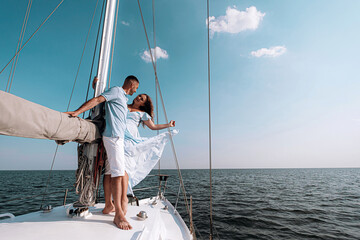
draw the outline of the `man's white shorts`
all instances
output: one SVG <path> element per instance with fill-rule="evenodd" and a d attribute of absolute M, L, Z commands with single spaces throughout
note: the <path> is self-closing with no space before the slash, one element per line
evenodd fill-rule
<path fill-rule="evenodd" d="M 124 176 L 125 174 L 125 166 L 124 145 L 124 140 L 123 138 L 115 137 L 107 137 L 103 136 L 103 142 L 106 150 L 107 156 L 107 161 L 105 161 L 105 175 L 110 175 L 111 173 L 111 177 L 115 177 Z"/>

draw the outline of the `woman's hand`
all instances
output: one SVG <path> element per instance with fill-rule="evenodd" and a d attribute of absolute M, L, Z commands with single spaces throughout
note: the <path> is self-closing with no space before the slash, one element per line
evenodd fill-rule
<path fill-rule="evenodd" d="M 151 119 L 144 121 L 144 124 L 152 130 L 161 130 L 166 128 L 175 127 L 175 122 L 176 121 L 172 120 L 167 124 L 157 124 L 155 125 Z"/>
<path fill-rule="evenodd" d="M 172 119 L 169 123 L 169 127 L 175 127 L 175 121 L 173 120 Z"/>

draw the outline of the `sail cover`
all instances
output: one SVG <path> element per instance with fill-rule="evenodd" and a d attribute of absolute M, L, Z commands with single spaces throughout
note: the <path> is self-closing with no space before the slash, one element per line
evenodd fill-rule
<path fill-rule="evenodd" d="M 26 100 L 6 92 L 0 90 L 0 134 L 4 135 L 31 138 L 65 141 L 76 141 L 81 143 L 88 142 L 92 142 L 101 136 L 97 127 L 93 122 L 76 117 L 71 117 L 64 113 L 53 110 L 32 102 Z"/>

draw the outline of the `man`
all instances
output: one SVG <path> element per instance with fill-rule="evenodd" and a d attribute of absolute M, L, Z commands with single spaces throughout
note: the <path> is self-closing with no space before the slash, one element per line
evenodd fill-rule
<path fill-rule="evenodd" d="M 125 171 L 124 156 L 124 133 L 126 128 L 127 104 L 127 100 L 126 95 L 133 95 L 136 91 L 139 85 L 139 81 L 136 77 L 131 75 L 126 78 L 122 87 L 113 87 L 103 93 L 99 96 L 91 99 L 84 104 L 74 112 L 68 112 L 66 113 L 74 117 L 94 107 L 103 102 L 105 102 L 105 118 L 106 126 L 103 135 L 103 141 L 107 153 L 110 170 L 106 169 L 104 180 L 104 185 L 106 180 L 110 188 L 110 181 L 111 183 L 111 189 L 104 189 L 106 194 L 110 194 L 110 197 L 104 197 L 111 200 L 111 194 L 112 194 L 114 202 L 115 211 L 114 224 L 121 229 L 128 230 L 132 228 L 126 219 L 123 209 L 126 209 L 127 199 L 126 195 L 122 197 L 122 188 L 127 187 L 127 179 Z"/>

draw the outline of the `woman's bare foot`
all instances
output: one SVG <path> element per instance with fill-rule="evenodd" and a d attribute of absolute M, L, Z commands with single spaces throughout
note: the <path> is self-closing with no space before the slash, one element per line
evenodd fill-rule
<path fill-rule="evenodd" d="M 105 205 L 104 209 L 102 211 L 103 214 L 108 214 L 112 212 L 115 212 L 115 208 L 113 204 L 109 205 Z"/>
<path fill-rule="evenodd" d="M 128 206 L 128 198 L 126 197 L 122 199 L 121 203 L 121 207 L 124 214 L 125 215 L 126 215 Z"/>
<path fill-rule="evenodd" d="M 115 216 L 114 220 L 113 221 L 116 226 L 121 229 L 126 230 L 131 230 L 132 228 L 132 227 L 126 219 L 127 218 L 122 218 L 119 216 Z"/>

